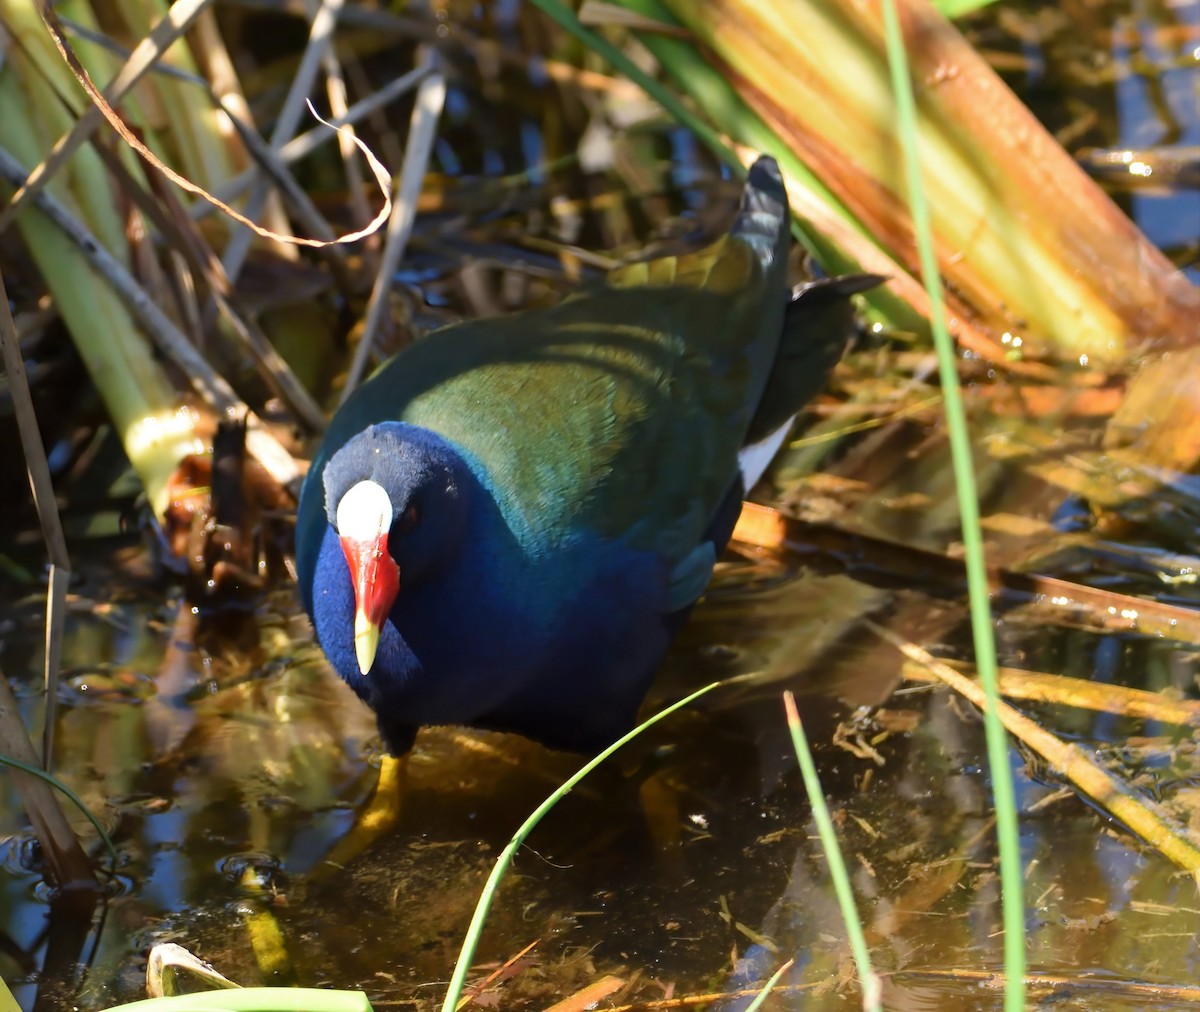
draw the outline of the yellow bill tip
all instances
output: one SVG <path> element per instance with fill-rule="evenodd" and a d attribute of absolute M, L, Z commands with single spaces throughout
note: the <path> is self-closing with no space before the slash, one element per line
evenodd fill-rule
<path fill-rule="evenodd" d="M 380 629 L 368 616 L 365 611 L 361 610 L 356 612 L 355 623 L 355 632 L 354 636 L 357 661 L 361 672 L 364 676 L 368 674 L 374 662 L 377 650 L 380 633 Z"/>

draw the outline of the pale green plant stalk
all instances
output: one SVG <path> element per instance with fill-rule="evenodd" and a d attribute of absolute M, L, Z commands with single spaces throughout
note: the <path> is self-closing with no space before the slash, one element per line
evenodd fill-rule
<path fill-rule="evenodd" d="M 934 5 L 948 18 L 955 19 L 975 12 L 991 5 L 997 0 L 935 0 Z"/>
<path fill-rule="evenodd" d="M 111 1008 L 106 1012 L 372 1012 L 372 1006 L 365 993 L 354 991 L 338 991 L 310 988 L 257 987 L 206 992 L 196 994 L 146 999 Z"/>
<path fill-rule="evenodd" d="M 883 0 L 884 23 L 912 216 L 922 274 L 932 309 L 931 319 L 960 513 L 976 665 L 988 701 L 984 712 L 987 749 L 996 813 L 1001 877 L 1004 932 L 1005 1002 L 1006 1012 L 1020 1012 L 1024 1007 L 1025 945 L 1023 881 L 1015 791 L 1008 756 L 1008 740 L 998 714 L 999 698 L 996 651 L 993 632 L 988 581 L 970 439 L 959 383 L 955 347 L 947 329 L 941 285 L 917 147 L 916 113 L 905 45 L 893 0 Z"/>
<path fill-rule="evenodd" d="M 167 482 L 183 456 L 204 451 L 190 412 L 182 410 L 180 397 L 120 298 L 94 274 L 79 250 L 34 207 L 24 208 L 16 224 L 100 394 L 131 461 L 159 517 L 167 504 Z M 0 145 L 27 167 L 36 165 L 74 122 L 58 95 L 78 93 L 78 87 L 50 43 L 40 20 L 27 0 L 0 0 L 0 15 L 25 44 L 10 46 L 0 72 Z M 75 153 L 48 189 L 120 260 L 128 263 L 128 245 L 108 176 L 95 152 L 86 146 Z"/>
<path fill-rule="evenodd" d="M 0 1012 L 23 1012 L 3 979 L 0 979 Z"/>
<path fill-rule="evenodd" d="M 784 692 L 783 697 L 789 730 L 820 839 L 856 966 L 863 995 L 862 1005 L 866 1012 L 881 1012 L 881 982 L 872 968 L 865 936 L 857 910 L 849 875 L 841 853 L 836 831 L 820 782 L 813 757 L 791 692 Z"/>
<path fill-rule="evenodd" d="M 175 77 L 162 74 L 150 74 L 145 77 L 129 100 L 135 110 L 148 105 L 159 114 L 145 119 L 169 125 L 170 155 L 157 132 L 149 132 L 148 137 L 157 154 L 194 182 L 211 191 L 226 183 L 248 166 L 249 160 L 228 123 L 222 124 L 223 114 L 213 107 L 204 90 Z M 168 4 L 161 0 L 117 0 L 130 37 L 145 37 L 166 12 Z M 201 74 L 186 43 L 179 39 L 166 52 L 165 61 L 175 68 L 197 76 Z M 86 66 L 88 60 L 77 44 L 77 53 Z M 75 85 L 75 94 L 82 94 Z"/>

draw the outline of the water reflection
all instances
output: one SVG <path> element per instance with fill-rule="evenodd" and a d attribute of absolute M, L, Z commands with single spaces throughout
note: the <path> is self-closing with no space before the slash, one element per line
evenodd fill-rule
<path fill-rule="evenodd" d="M 728 689 L 656 729 L 571 794 L 532 836 L 503 887 L 479 955 L 481 978 L 531 941 L 538 945 L 489 985 L 505 1009 L 540 1008 L 608 973 L 626 981 L 625 1000 L 753 989 L 788 956 L 798 960 L 770 1008 L 835 1008 L 853 999 L 853 969 L 782 719 L 777 690 L 795 686 L 837 822 L 889 1008 L 977 1009 L 992 1004 L 986 984 L 922 978 L 944 967 L 998 968 L 1000 959 L 998 890 L 983 737 L 975 715 L 947 693 L 922 687 L 892 700 L 884 710 L 852 711 L 820 691 L 863 669 L 848 614 L 896 609 L 895 596 L 847 580 L 731 563 L 673 652 L 657 691 L 667 696 L 721 674 L 762 671 L 762 682 Z M 155 941 L 179 941 L 243 984 L 263 979 L 247 936 L 254 917 L 266 910 L 280 926 L 290 962 L 270 979 L 363 988 L 374 1000 L 436 1007 L 482 883 L 515 826 L 580 761 L 509 736 L 444 729 L 423 731 L 411 763 L 398 830 L 345 868 L 325 863 L 372 786 L 375 739 L 371 715 L 328 673 L 283 593 L 255 616 L 258 642 L 183 649 L 180 623 L 144 599 L 74 623 L 68 651 L 76 670 L 64 691 L 60 767 L 118 838 L 121 881 L 85 939 L 36 895 L 37 873 L 20 871 L 20 837 L 10 835 L 4 853 L 5 977 L 32 980 L 55 946 L 90 964 L 77 1001 L 87 1010 L 139 995 L 144 954 Z M 1032 968 L 1047 973 L 1099 966 L 1114 974 L 1187 979 L 1199 961 L 1196 905 L 1184 880 L 1158 858 L 1141 853 L 1071 793 L 1023 777 L 1024 760 L 1013 753 L 1022 809 Z M 1007 631 L 1005 650 L 1084 669 L 1103 655 L 1114 678 L 1145 668 L 1141 649 L 1112 652 L 1097 635 L 1087 649 L 1063 649 L 1070 638 L 1016 626 Z M 36 659 L 34 599 L 14 606 L 28 632 L 6 638 L 0 660 Z M 189 717 L 163 738 L 152 684 Z M 43 1008 L 61 999 L 80 975 L 65 968 L 56 986 L 41 988 Z M 82 656 L 99 642 L 120 660 L 82 671 Z M 1101 724 L 1075 717 L 1074 734 L 1095 735 Z M 6 797 L 7 831 L 19 824 Z"/>

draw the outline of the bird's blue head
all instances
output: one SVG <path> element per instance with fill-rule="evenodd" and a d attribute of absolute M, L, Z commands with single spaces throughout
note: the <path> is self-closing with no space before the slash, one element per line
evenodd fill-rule
<path fill-rule="evenodd" d="M 320 475 L 328 526 L 324 540 L 337 539 L 344 560 L 326 546 L 319 554 L 313 589 L 312 613 L 319 640 L 338 672 L 369 703 L 378 698 L 366 676 L 375 668 L 386 669 L 389 676 L 403 678 L 418 663 L 398 636 L 385 636 L 385 625 L 401 588 L 418 594 L 421 585 L 453 566 L 465 543 L 472 498 L 478 487 L 461 455 L 446 440 L 423 428 L 389 421 L 368 427 L 345 443 L 327 460 Z"/>

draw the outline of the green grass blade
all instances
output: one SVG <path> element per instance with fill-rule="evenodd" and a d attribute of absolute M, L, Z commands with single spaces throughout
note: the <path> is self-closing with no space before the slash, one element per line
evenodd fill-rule
<path fill-rule="evenodd" d="M 745 144 L 776 158 L 785 176 L 807 187 L 862 235 L 869 239 L 867 232 L 829 190 L 745 102 L 730 82 L 698 52 L 694 43 L 668 35 L 645 31 L 636 33 L 639 40 L 654 56 L 664 70 L 679 83 L 687 82 L 683 91 L 691 95 L 696 106 L 704 111 L 706 121 Z M 793 234 L 830 272 L 849 272 L 859 269 L 857 265 L 820 236 L 811 234 L 793 218 Z M 665 25 L 679 25 L 660 0 L 619 0 L 623 7 Z M 664 104 L 660 95 L 654 94 L 654 98 L 675 116 L 675 108 Z M 724 157 L 723 146 L 713 152 L 719 157 Z M 695 126 L 691 120 L 681 120 L 692 130 Z M 674 92 L 666 92 L 677 102 Z M 702 140 L 708 141 L 708 136 L 700 134 Z"/>
<path fill-rule="evenodd" d="M 713 682 L 658 712 L 636 727 L 586 763 L 549 796 L 525 821 L 518 829 L 499 857 L 482 891 L 462 946 L 442 1007 L 442 1012 L 455 1012 L 488 914 L 498 888 L 518 849 L 530 833 L 547 813 L 588 774 L 624 745 L 653 725 L 707 693 L 722 683 Z"/>
<path fill-rule="evenodd" d="M 745 171 L 736 155 L 710 126 L 698 117 L 672 92 L 640 68 L 623 52 L 603 37 L 582 24 L 572 10 L 559 0 L 530 0 L 533 5 L 563 29 L 604 59 L 615 69 L 638 85 L 673 117 L 686 126 L 722 160 L 742 177 Z"/>
<path fill-rule="evenodd" d="M 987 749 L 997 820 L 1003 907 L 1006 1012 L 1020 1012 L 1024 1007 L 1025 948 L 1023 883 L 1015 793 L 1008 757 L 1007 737 L 996 712 L 999 700 L 996 653 L 989 599 L 989 590 L 970 440 L 957 372 L 954 345 L 947 328 L 945 307 L 921 173 L 918 148 L 915 103 L 905 47 L 894 0 L 883 0 L 882 10 L 912 218 L 923 279 L 931 302 L 931 325 L 936 351 L 960 514 L 976 666 L 988 701 L 984 714 Z"/>
<path fill-rule="evenodd" d="M 789 959 L 781 965 L 763 986 L 760 992 L 746 1008 L 744 1012 L 757 1012 L 762 1006 L 782 977 L 794 964 L 794 959 Z"/>
<path fill-rule="evenodd" d="M 867 944 L 856 906 L 848 872 L 840 850 L 835 827 L 824 796 L 809 745 L 791 692 L 784 692 L 783 697 L 789 730 L 822 846 L 856 966 L 863 994 L 863 1008 L 869 1012 L 881 1012 L 882 1007 L 880 999 L 881 984 L 871 965 Z"/>
<path fill-rule="evenodd" d="M 42 769 L 9 756 L 0 755 L 0 765 L 6 765 L 43 780 L 62 793 L 79 809 L 92 825 L 115 863 L 118 857 L 114 844 L 95 815 L 88 808 L 79 796 L 67 785 Z"/>
<path fill-rule="evenodd" d="M 934 5 L 946 18 L 954 19 L 977 11 L 992 4 L 996 0 L 934 0 Z"/>

